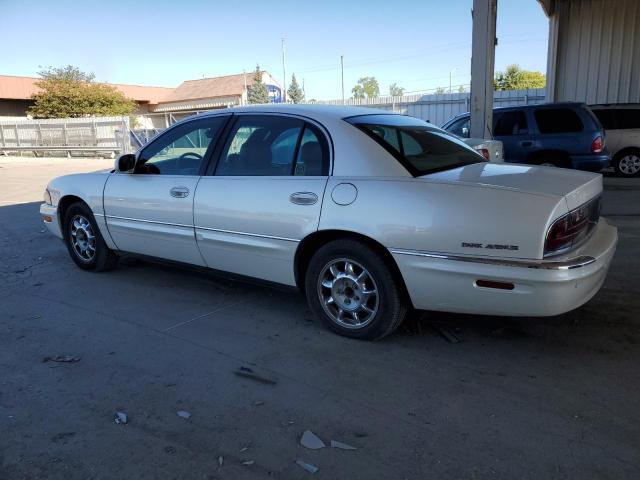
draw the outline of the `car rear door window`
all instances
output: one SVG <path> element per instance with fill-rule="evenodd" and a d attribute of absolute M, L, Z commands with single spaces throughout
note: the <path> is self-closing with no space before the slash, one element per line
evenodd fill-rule
<path fill-rule="evenodd" d="M 328 155 L 328 150 L 324 136 L 313 126 L 307 124 L 302 135 L 297 155 L 294 171 L 294 175 L 299 176 L 323 176 L 328 174 L 328 166 L 329 162 Z"/>
<path fill-rule="evenodd" d="M 582 131 L 584 127 L 583 122 L 575 111 L 569 108 L 542 108 L 534 111 L 534 116 L 540 133 L 544 134 L 573 133 Z"/>
<path fill-rule="evenodd" d="M 521 110 L 515 110 L 517 111 L 494 112 L 493 119 L 494 127 L 493 136 L 506 136 L 524 134 L 528 134 L 528 126 L 525 113 Z"/>
<path fill-rule="evenodd" d="M 276 176 L 291 175 L 293 168 L 297 145 L 304 126 L 304 120 L 285 116 L 255 115 L 240 115 L 230 133 L 226 144 L 222 152 L 215 174 L 219 176 Z"/>
<path fill-rule="evenodd" d="M 623 129 L 640 129 L 640 109 L 619 109 L 619 119 L 620 117 L 619 124 L 620 124 L 618 128 Z"/>
<path fill-rule="evenodd" d="M 240 115 L 233 126 L 221 154 L 215 173 L 218 176 L 327 176 L 329 169 L 329 149 L 326 137 L 318 127 L 298 118 L 281 115 Z"/>

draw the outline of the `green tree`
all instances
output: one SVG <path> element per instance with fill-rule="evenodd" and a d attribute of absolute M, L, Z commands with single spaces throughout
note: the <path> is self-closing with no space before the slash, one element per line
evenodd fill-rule
<path fill-rule="evenodd" d="M 444 94 L 446 90 L 444 87 L 437 87 L 435 90 L 435 94 Z"/>
<path fill-rule="evenodd" d="M 248 87 L 248 102 L 251 104 L 263 104 L 270 103 L 270 99 L 268 93 L 267 87 L 262 81 L 262 72 L 259 65 L 256 65 L 256 69 L 254 73 L 252 84 Z"/>
<path fill-rule="evenodd" d="M 458 89 L 458 93 L 465 93 L 466 89 L 464 85 L 460 85 Z"/>
<path fill-rule="evenodd" d="M 353 87 L 352 92 L 354 98 L 359 99 L 367 97 L 368 98 L 374 98 L 379 96 L 380 92 L 378 81 L 375 77 L 363 77 L 358 80 L 357 84 Z"/>
<path fill-rule="evenodd" d="M 81 72 L 77 67 L 69 66 L 55 68 L 49 67 L 38 72 L 40 80 L 35 84 L 41 91 L 31 96 L 35 103 L 29 109 L 29 113 L 36 118 L 57 118 L 99 116 L 121 116 L 129 115 L 134 112 L 137 106 L 134 100 L 126 98 L 124 94 L 112 86 L 106 84 L 94 83 L 94 74 Z"/>
<path fill-rule="evenodd" d="M 394 83 L 390 85 L 389 90 L 389 95 L 392 96 L 401 96 L 404 94 L 405 90 L 404 88 L 399 86 L 395 83 Z"/>
<path fill-rule="evenodd" d="M 499 71 L 495 73 L 494 84 L 494 90 L 512 90 L 536 88 L 544 88 L 546 84 L 546 76 L 538 71 L 530 71 L 521 69 L 517 64 L 508 65 L 504 72 Z"/>
<path fill-rule="evenodd" d="M 290 85 L 287 91 L 288 100 L 296 104 L 303 102 L 305 98 L 304 92 L 300 87 L 294 74 L 293 73 Z"/>

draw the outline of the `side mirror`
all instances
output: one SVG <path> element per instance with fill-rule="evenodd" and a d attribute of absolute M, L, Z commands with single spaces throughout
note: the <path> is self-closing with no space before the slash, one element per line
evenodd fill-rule
<path fill-rule="evenodd" d="M 115 166 L 115 170 L 118 172 L 129 172 L 133 170 L 136 162 L 136 158 L 134 154 L 128 153 L 130 154 L 125 154 L 121 155 L 116 159 Z"/>

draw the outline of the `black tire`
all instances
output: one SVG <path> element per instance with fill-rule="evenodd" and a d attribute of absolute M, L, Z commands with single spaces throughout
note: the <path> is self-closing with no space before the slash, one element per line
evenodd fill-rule
<path fill-rule="evenodd" d="M 72 260 L 82 269 L 96 271 L 102 271 L 111 269 L 116 265 L 118 257 L 113 251 L 108 248 L 97 226 L 95 219 L 90 208 L 83 202 L 78 202 L 69 206 L 65 214 L 63 228 L 64 240 Z M 84 251 L 93 253 L 82 254 L 82 249 L 73 241 L 74 220 L 84 224 L 84 219 L 88 225 L 76 230 L 76 237 L 81 236 L 84 240 L 84 245 L 92 245 L 94 248 L 87 247 Z M 88 232 L 93 234 L 93 241 L 89 240 Z M 82 241 L 78 239 L 78 244 Z"/>
<path fill-rule="evenodd" d="M 378 340 L 390 334 L 402 323 L 408 310 L 408 303 L 399 279 L 394 274 L 393 270 L 377 252 L 366 244 L 357 240 L 345 239 L 331 242 L 320 248 L 311 259 L 305 275 L 305 288 L 307 300 L 312 311 L 323 323 L 327 328 L 341 335 L 357 339 Z M 366 321 L 362 321 L 362 326 L 348 328 L 342 325 L 324 309 L 324 298 L 329 297 L 333 298 L 333 288 L 319 286 L 323 274 L 333 276 L 329 272 L 329 266 L 335 262 L 342 263 L 346 261 L 351 262 L 353 266 L 350 271 L 359 276 L 365 270 L 367 280 L 353 287 L 351 294 L 362 306 Z M 376 291 L 375 299 L 370 297 L 363 303 L 357 295 L 366 294 L 371 291 Z M 344 299 L 342 305 L 351 300 L 346 295 L 335 295 Z M 342 310 L 334 303 L 326 307 L 330 312 L 332 308 Z M 370 313 L 363 308 L 375 311 L 375 315 Z M 352 316 L 352 312 L 346 311 L 345 315 Z M 336 294 L 341 287 L 336 285 Z M 342 292 L 349 291 L 348 285 Z M 343 282 L 351 281 L 343 278 Z"/>
<path fill-rule="evenodd" d="M 614 168 L 617 175 L 628 178 L 635 177 L 640 175 L 640 170 L 634 171 L 637 166 L 638 159 L 640 159 L 640 149 L 626 149 L 617 153 L 610 163 Z M 622 161 L 626 163 L 623 169 Z M 636 165 L 630 165 L 630 161 Z"/>

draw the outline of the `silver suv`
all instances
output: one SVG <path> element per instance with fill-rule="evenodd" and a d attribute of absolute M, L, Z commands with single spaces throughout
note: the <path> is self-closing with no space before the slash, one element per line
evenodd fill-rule
<path fill-rule="evenodd" d="M 640 104 L 603 104 L 589 106 L 598 118 L 606 132 L 607 147 L 611 152 L 612 157 L 611 164 L 619 175 L 628 177 L 640 175 Z"/>

